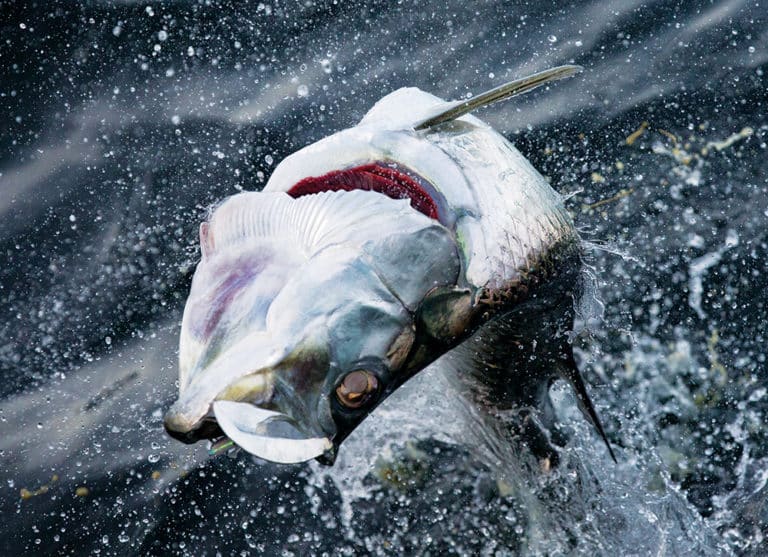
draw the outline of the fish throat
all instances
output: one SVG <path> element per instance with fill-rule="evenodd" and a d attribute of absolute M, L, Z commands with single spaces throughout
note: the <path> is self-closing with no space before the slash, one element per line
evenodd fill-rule
<path fill-rule="evenodd" d="M 441 222 L 438 198 L 439 194 L 423 180 L 395 165 L 381 162 L 376 162 L 346 169 L 332 171 L 322 176 L 304 178 L 289 189 L 287 194 L 295 198 L 327 191 L 344 191 L 361 190 L 377 192 L 393 199 L 409 199 L 412 207 L 426 216 Z"/>

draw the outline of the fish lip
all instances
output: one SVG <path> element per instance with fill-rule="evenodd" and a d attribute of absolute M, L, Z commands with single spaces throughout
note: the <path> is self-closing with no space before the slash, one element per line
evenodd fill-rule
<path fill-rule="evenodd" d="M 327 437 L 313 437 L 301 431 L 290 417 L 281 413 L 265 409 L 246 403 L 220 400 L 213 403 L 213 411 L 219 426 L 225 435 L 245 451 L 267 461 L 283 464 L 293 464 L 302 463 L 320 457 L 326 457 L 326 462 L 335 458 L 334 443 Z"/>
<path fill-rule="evenodd" d="M 171 428 L 165 423 L 166 433 L 173 438 L 187 444 L 193 444 L 204 439 L 212 439 L 220 437 L 224 434 L 215 419 L 205 418 L 199 422 L 198 426 L 191 430 L 186 432 L 178 431 Z"/>
<path fill-rule="evenodd" d="M 166 414 L 164 421 L 164 428 L 167 434 L 173 438 L 186 444 L 193 444 L 204 439 L 214 439 L 222 436 L 223 433 L 211 411 L 207 412 L 200 420 L 190 427 L 180 427 L 174 419 L 176 416 L 172 408 Z"/>

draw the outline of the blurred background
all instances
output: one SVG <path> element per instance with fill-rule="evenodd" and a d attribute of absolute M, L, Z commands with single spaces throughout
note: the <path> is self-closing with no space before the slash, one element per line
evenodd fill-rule
<path fill-rule="evenodd" d="M 262 554 L 703 555 L 768 553 L 768 477 L 766 323 L 768 186 L 766 65 L 768 61 L 768 11 L 759 1 L 683 2 L 659 1 L 512 2 L 408 1 L 132 2 L 0 1 L 0 516 L 0 550 L 3 554 L 200 555 Z M 400 86 L 415 86 L 448 99 L 464 98 L 520 76 L 565 62 L 586 67 L 580 76 L 477 113 L 509 138 L 564 197 L 590 249 L 594 288 L 585 294 L 585 313 L 594 316 L 577 341 L 579 362 L 620 460 L 614 465 L 562 385 L 552 393 L 569 440 L 560 468 L 545 477 L 526 466 L 527 457 L 513 450 L 500 466 L 461 442 L 469 426 L 439 374 L 426 371 L 388 400 L 345 444 L 335 467 L 269 465 L 242 454 L 209 458 L 204 446 L 184 446 L 164 436 L 161 417 L 175 395 L 177 337 L 183 304 L 198 256 L 197 227 L 210 203 L 241 190 L 259 190 L 283 156 L 357 121 L 377 99 Z"/>

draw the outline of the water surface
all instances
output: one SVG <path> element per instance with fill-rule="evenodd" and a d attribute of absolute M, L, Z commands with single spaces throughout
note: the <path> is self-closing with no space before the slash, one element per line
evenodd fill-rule
<path fill-rule="evenodd" d="M 766 8 L 757 2 L 473 2 L 433 2 L 18 2 L 2 4 L 0 182 L 0 507 L 2 554 L 200 555 L 231 554 L 410 554 L 759 555 L 768 553 L 768 441 L 765 430 L 768 384 L 765 359 L 768 174 L 765 75 L 768 47 Z M 196 259 L 196 229 L 210 203 L 243 189 L 260 189 L 279 160 L 300 147 L 356 122 L 379 97 L 401 86 L 415 86 L 450 99 L 464 97 L 522 75 L 566 62 L 585 66 L 581 76 L 478 114 L 506 134 L 568 200 L 583 237 L 591 243 L 595 291 L 584 301 L 590 321 L 578 340 L 579 360 L 620 460 L 614 465 L 562 386 L 553 392 L 569 441 L 559 470 L 543 476 L 516 445 L 479 450 L 472 441 L 493 434 L 462 406 L 438 371 L 426 372 L 393 396 L 345 444 L 335 467 L 268 465 L 245 455 L 210 459 L 203 446 L 185 447 L 163 433 L 161 416 L 175 396 L 177 326 Z"/>

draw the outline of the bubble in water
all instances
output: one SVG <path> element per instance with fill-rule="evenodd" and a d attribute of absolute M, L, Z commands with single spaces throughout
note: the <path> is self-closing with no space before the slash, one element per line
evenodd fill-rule
<path fill-rule="evenodd" d="M 306 85 L 302 84 L 301 86 L 300 84 L 297 90 L 297 93 L 299 97 L 307 97 L 309 93 L 309 89 Z"/>
<path fill-rule="evenodd" d="M 153 453 L 149 455 L 148 456 L 147 458 L 150 463 L 156 463 L 160 460 L 160 456 L 156 454 Z"/>
<path fill-rule="evenodd" d="M 558 38 L 554 35 L 550 34 L 547 38 L 548 42 L 553 43 L 557 42 Z"/>
<path fill-rule="evenodd" d="M 168 33 L 164 30 L 162 30 L 158 32 L 158 40 L 162 42 L 168 39 Z"/>

